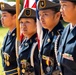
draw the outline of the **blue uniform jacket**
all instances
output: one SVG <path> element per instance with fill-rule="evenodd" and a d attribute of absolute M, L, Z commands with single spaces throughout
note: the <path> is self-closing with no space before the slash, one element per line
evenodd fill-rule
<path fill-rule="evenodd" d="M 16 33 L 16 29 L 14 29 L 12 33 L 11 32 L 10 36 L 8 32 L 4 40 L 2 50 L 2 62 L 4 70 L 6 74 L 6 75 L 15 73 L 16 75 L 17 73 L 17 65 L 16 58 L 15 47 Z"/>
<path fill-rule="evenodd" d="M 62 30 L 63 30 L 64 27 L 62 25 L 60 21 L 54 28 L 51 32 L 46 32 L 43 39 L 43 43 L 41 48 L 40 55 L 41 56 L 40 59 L 42 62 L 41 61 L 43 69 L 43 70 L 46 75 L 51 75 L 53 71 L 54 70 L 56 65 L 54 64 L 56 64 L 55 59 L 54 49 L 54 45 L 56 38 L 53 38 L 56 36 L 57 38 L 57 35 L 60 35 Z"/>
<path fill-rule="evenodd" d="M 68 25 L 64 30 L 60 39 L 60 43 L 58 51 L 58 58 L 57 56 L 58 60 L 58 61 L 60 65 L 59 67 L 63 74 L 64 75 L 76 75 L 76 26 L 70 33 L 70 25 Z M 65 58 L 64 59 L 63 55 L 65 53 L 69 56 Z M 72 59 L 73 57 L 73 61 Z M 72 57 L 72 58 L 71 59 L 71 57 Z"/>
<path fill-rule="evenodd" d="M 28 73 L 29 72 L 35 71 L 35 75 L 40 75 L 40 68 L 39 68 L 39 59 L 38 59 L 38 52 L 40 52 L 38 51 L 38 45 L 36 47 L 34 52 L 33 59 L 34 59 L 34 68 L 32 68 L 33 70 L 31 71 L 31 68 L 32 67 L 30 63 L 31 48 L 32 49 L 33 43 L 36 43 L 37 42 L 37 34 L 35 34 L 29 39 L 27 41 L 26 40 L 24 42 L 22 42 L 22 44 L 20 45 L 20 49 L 19 49 L 19 58 L 18 61 L 19 61 L 20 70 L 21 72 L 20 73 L 21 73 L 21 75 L 24 74 L 25 75 L 26 72 Z M 27 70 L 27 69 L 29 69 Z M 25 66 L 24 65 L 25 65 Z M 24 67 L 23 67 L 24 66 Z M 28 75 L 28 74 L 27 74 Z M 32 75 L 32 74 L 31 74 Z"/>

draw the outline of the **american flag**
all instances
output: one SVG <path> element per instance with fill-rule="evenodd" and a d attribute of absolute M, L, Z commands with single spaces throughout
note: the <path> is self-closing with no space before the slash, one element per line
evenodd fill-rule
<path fill-rule="evenodd" d="M 36 14 L 37 24 L 37 28 L 38 40 L 39 49 L 40 49 L 42 44 L 42 40 L 43 34 L 42 27 L 39 20 L 38 9 L 36 8 Z M 38 2 L 39 0 L 36 0 L 36 6 L 37 8 Z"/>
<path fill-rule="evenodd" d="M 29 7 L 30 8 L 35 8 L 36 10 L 36 1 L 34 0 L 24 0 L 24 6 L 22 7 L 27 8 Z"/>

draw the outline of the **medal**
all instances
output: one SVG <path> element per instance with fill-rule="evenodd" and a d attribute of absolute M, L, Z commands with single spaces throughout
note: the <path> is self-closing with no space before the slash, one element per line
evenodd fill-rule
<path fill-rule="evenodd" d="M 51 68 L 50 70 L 50 66 L 49 65 L 46 69 L 47 72 L 50 72 Z"/>
<path fill-rule="evenodd" d="M 6 64 L 6 62 L 8 61 L 4 60 L 5 64 Z"/>
<path fill-rule="evenodd" d="M 8 54 L 6 59 L 9 60 L 9 57 Z"/>
<path fill-rule="evenodd" d="M 7 66 L 10 66 L 10 64 L 8 60 L 6 63 Z"/>
<path fill-rule="evenodd" d="M 6 59 L 6 55 L 4 55 L 5 60 Z"/>
<path fill-rule="evenodd" d="M 25 73 L 25 69 L 22 69 L 22 73 Z"/>

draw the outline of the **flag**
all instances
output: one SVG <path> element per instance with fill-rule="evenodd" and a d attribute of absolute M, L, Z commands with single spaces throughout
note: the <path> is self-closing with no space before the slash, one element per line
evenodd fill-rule
<path fill-rule="evenodd" d="M 38 9 L 36 8 L 36 13 L 37 25 L 37 29 L 38 39 L 38 43 L 39 49 L 40 49 L 42 45 L 42 41 L 43 33 L 42 27 L 39 20 Z M 37 8 L 38 2 L 39 0 L 36 0 L 36 6 Z"/>
<path fill-rule="evenodd" d="M 26 8 L 35 8 L 36 10 L 36 1 L 34 0 L 24 0 L 24 4 L 23 7 Z"/>

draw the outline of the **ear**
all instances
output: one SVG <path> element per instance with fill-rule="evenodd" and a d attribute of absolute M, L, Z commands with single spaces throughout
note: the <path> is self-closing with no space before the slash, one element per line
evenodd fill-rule
<path fill-rule="evenodd" d="M 13 17 L 13 19 L 16 19 L 16 14 L 14 14 Z"/>
<path fill-rule="evenodd" d="M 55 17 L 56 19 L 60 19 L 60 12 L 57 12 Z"/>
<path fill-rule="evenodd" d="M 76 4 L 75 6 L 75 11 L 76 9 Z"/>

